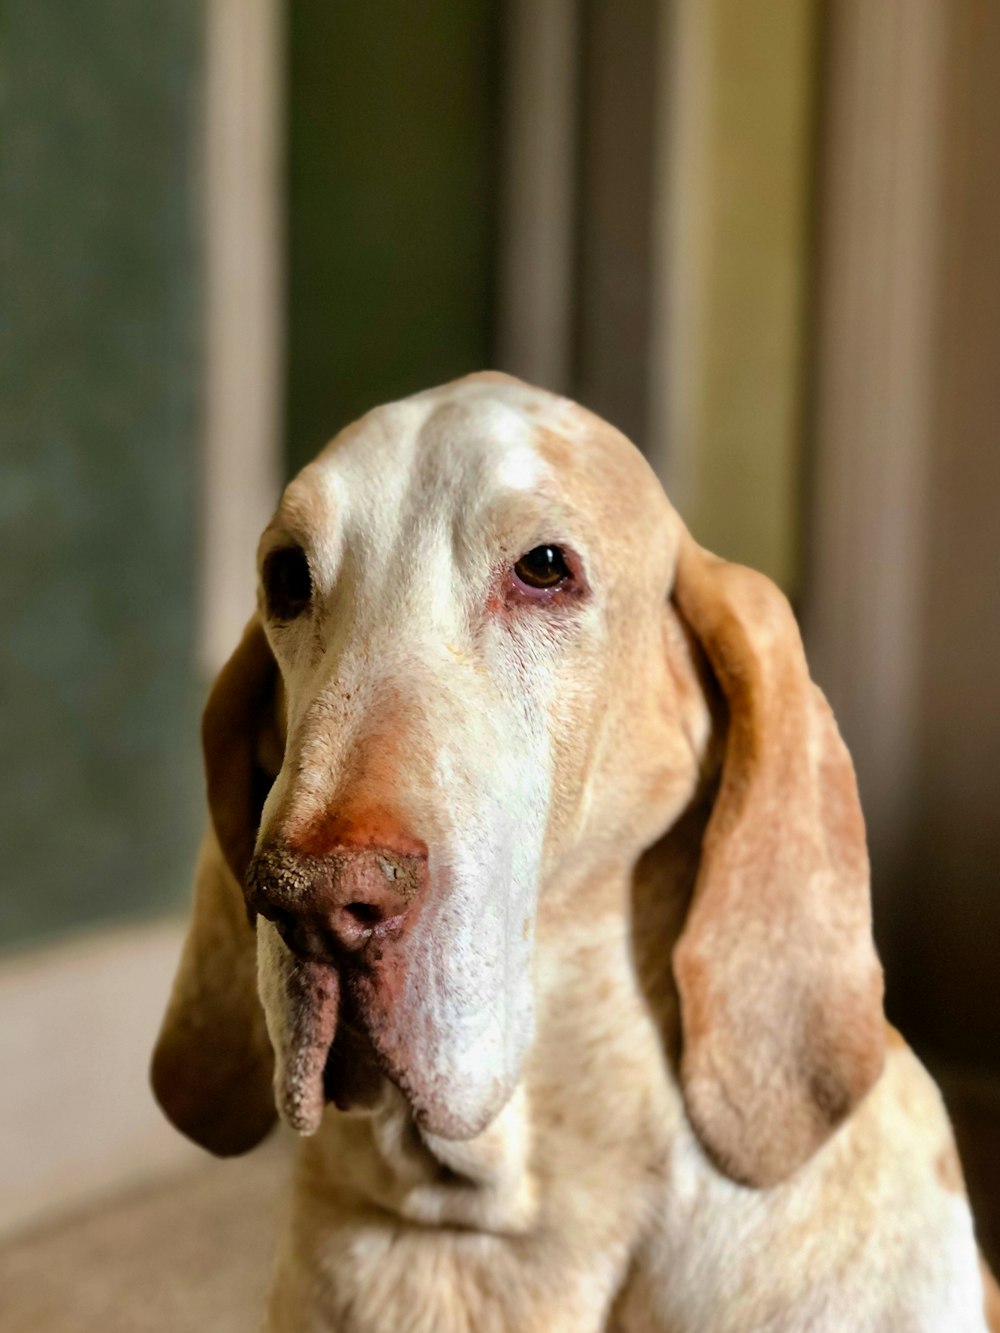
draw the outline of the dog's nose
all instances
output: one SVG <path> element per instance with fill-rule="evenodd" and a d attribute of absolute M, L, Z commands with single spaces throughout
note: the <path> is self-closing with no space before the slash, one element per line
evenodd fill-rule
<path fill-rule="evenodd" d="M 253 859 L 247 878 L 247 905 L 274 923 L 288 946 L 301 957 L 328 959 L 360 949 L 372 936 L 390 937 L 404 932 L 426 882 L 426 854 L 403 853 L 394 848 L 375 846 L 337 848 L 321 855 L 304 855 L 286 846 L 270 846 Z"/>
<path fill-rule="evenodd" d="M 337 942 L 347 949 L 356 947 L 374 932 L 386 927 L 402 928 L 413 904 L 422 889 L 426 866 L 426 857 L 403 854 L 387 848 L 373 847 L 329 854 L 330 870 L 316 887 L 315 907 L 327 922 Z"/>

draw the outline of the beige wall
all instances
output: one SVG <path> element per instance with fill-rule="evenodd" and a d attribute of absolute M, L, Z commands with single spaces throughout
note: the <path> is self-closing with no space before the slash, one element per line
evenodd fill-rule
<path fill-rule="evenodd" d="M 662 152 L 668 156 L 666 186 L 661 200 L 654 279 L 660 292 L 657 334 L 664 374 L 652 376 L 653 440 L 669 490 L 698 538 L 717 552 L 762 569 L 792 592 L 799 587 L 803 420 L 812 267 L 811 236 L 818 81 L 819 5 L 815 0 L 776 0 L 764 6 L 740 0 L 677 0 L 668 37 Z"/>

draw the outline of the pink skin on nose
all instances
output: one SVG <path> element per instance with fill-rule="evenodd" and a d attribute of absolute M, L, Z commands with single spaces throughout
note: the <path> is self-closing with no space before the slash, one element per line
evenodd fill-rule
<path fill-rule="evenodd" d="M 326 811 L 300 829 L 287 835 L 284 840 L 289 849 L 311 856 L 321 856 L 328 853 L 378 848 L 389 854 L 427 858 L 427 844 L 408 833 L 400 820 L 385 808 L 345 805 L 334 811 Z"/>

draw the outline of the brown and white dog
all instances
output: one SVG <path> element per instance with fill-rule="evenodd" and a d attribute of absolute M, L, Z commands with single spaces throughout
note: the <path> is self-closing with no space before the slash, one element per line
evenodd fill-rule
<path fill-rule="evenodd" d="M 211 824 L 198 867 L 193 920 L 153 1063 L 154 1090 L 173 1123 L 217 1154 L 251 1149 L 280 1116 L 304 1136 L 266 1324 L 273 1333 L 792 1333 L 985 1333 L 988 1275 L 981 1266 L 948 1120 L 933 1081 L 883 1018 L 881 969 L 872 943 L 865 834 L 850 760 L 823 697 L 810 680 L 794 618 L 782 594 L 760 574 L 718 560 L 694 544 L 641 455 L 615 430 L 571 401 L 486 373 L 377 409 L 343 432 L 289 486 L 261 542 L 259 611 L 213 689 L 203 723 Z"/>

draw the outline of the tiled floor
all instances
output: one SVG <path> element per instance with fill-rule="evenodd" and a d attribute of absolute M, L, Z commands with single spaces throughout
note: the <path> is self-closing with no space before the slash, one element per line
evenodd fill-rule
<path fill-rule="evenodd" d="M 274 1237 L 289 1178 L 287 1153 L 279 1142 L 235 1162 L 212 1162 L 170 1183 L 119 1198 L 59 1224 L 6 1244 L 0 1251 L 0 1327 L 4 1333 L 255 1333 L 261 1326 L 264 1299 L 272 1261 Z"/>

